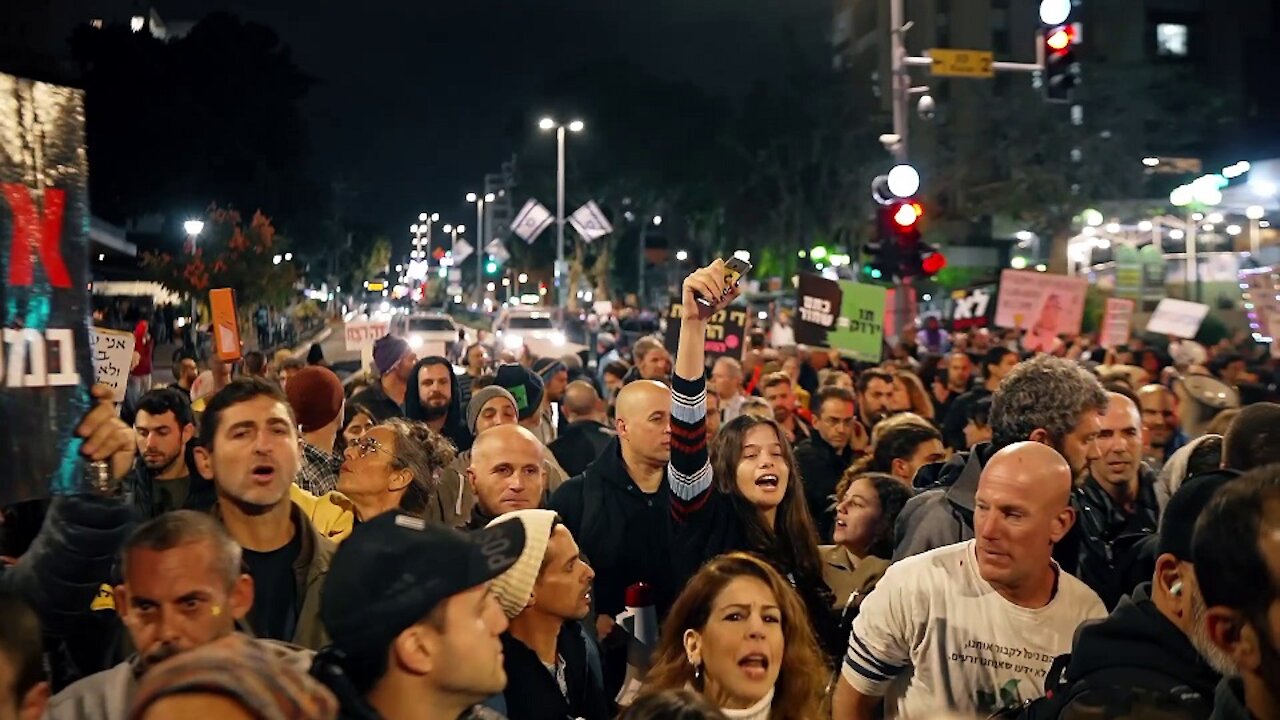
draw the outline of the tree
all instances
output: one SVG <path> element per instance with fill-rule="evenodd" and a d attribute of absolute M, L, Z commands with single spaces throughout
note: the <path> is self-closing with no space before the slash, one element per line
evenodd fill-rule
<path fill-rule="evenodd" d="M 148 214 L 172 216 L 203 207 L 211 197 L 222 206 L 269 207 L 290 235 L 311 238 L 291 231 L 292 220 L 320 212 L 330 198 L 307 174 L 308 143 L 302 103 L 314 81 L 295 65 L 287 48 L 272 29 L 220 12 L 206 16 L 183 38 L 166 42 L 120 25 L 98 29 L 83 25 L 72 35 L 72 54 L 80 69 L 86 93 L 86 129 L 91 175 L 91 201 L 95 214 L 119 225 Z"/>
<path fill-rule="evenodd" d="M 142 266 L 149 277 L 175 293 L 203 299 L 210 289 L 229 287 L 236 290 L 238 307 L 245 312 L 260 304 L 283 306 L 295 298 L 296 271 L 293 263 L 273 263 L 274 256 L 286 252 L 287 243 L 277 235 L 270 219 L 256 211 L 248 225 L 243 225 L 241 215 L 237 210 L 211 205 L 205 215 L 205 229 L 196 241 L 186 240 L 180 253 L 148 252 L 143 255 Z"/>

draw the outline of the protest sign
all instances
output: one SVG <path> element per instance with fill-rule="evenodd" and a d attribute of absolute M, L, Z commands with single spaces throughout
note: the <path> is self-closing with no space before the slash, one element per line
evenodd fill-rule
<path fill-rule="evenodd" d="M 90 329 L 89 344 L 95 375 L 95 382 L 112 388 L 115 402 L 120 404 L 124 401 L 134 353 L 135 338 L 132 333 L 94 327 Z"/>
<path fill-rule="evenodd" d="M 1239 271 L 1239 284 L 1241 289 L 1243 304 L 1251 331 L 1274 338 L 1270 330 L 1273 325 L 1273 319 L 1280 318 L 1280 279 L 1271 267 L 1265 267 Z"/>
<path fill-rule="evenodd" d="M 0 464 L 9 471 L 0 482 L 0 506 L 25 500 L 81 491 L 85 475 L 75 428 L 91 406 L 87 387 L 94 374 L 89 348 L 88 235 L 88 170 L 85 157 L 82 91 L 0 74 L 0 181 L 0 312 L 3 316 L 3 341 L 0 346 L 0 412 L 8 420 L 0 437 Z"/>
<path fill-rule="evenodd" d="M 233 362 L 241 358 L 241 340 L 238 324 L 234 290 L 227 288 L 210 290 L 210 303 L 212 318 L 213 337 L 215 350 L 219 358 L 225 362 Z"/>
<path fill-rule="evenodd" d="M 1111 349 L 1126 344 L 1130 338 L 1132 321 L 1136 305 L 1135 300 L 1120 298 L 1107 298 L 1099 341 L 1100 346 L 1107 349 Z"/>
<path fill-rule="evenodd" d="M 1198 332 L 1201 325 L 1209 310 L 1208 305 L 1169 298 L 1164 298 L 1159 304 L 1149 320 L 1146 330 L 1151 333 L 1166 335 L 1192 340 Z"/>
<path fill-rule="evenodd" d="M 1115 292 L 1118 297 L 1137 300 L 1141 298 L 1144 277 L 1142 260 L 1138 247 L 1128 243 L 1119 243 L 1114 245 L 1114 252 L 1116 273 Z"/>
<path fill-rule="evenodd" d="M 388 334 L 390 327 L 389 319 L 378 321 L 349 321 L 344 325 L 346 351 L 359 351 L 365 348 L 372 348 L 376 340 Z"/>
<path fill-rule="evenodd" d="M 882 356 L 885 324 L 888 315 L 886 311 L 887 289 L 881 286 L 860 284 L 852 281 L 833 281 L 814 274 L 801 274 L 799 278 L 795 330 L 796 342 L 814 347 L 838 349 L 856 359 L 871 362 L 879 362 Z"/>
<path fill-rule="evenodd" d="M 1036 272 L 1005 269 L 1001 275 L 995 321 L 997 327 L 1026 330 L 1022 346 L 1029 351 L 1050 351 L 1059 343 L 1058 335 L 1073 335 L 1079 333 L 1083 317 L 1084 302 L 1088 287 L 1086 279 Z"/>
<path fill-rule="evenodd" d="M 956 331 L 965 331 L 989 327 L 996 306 L 995 299 L 997 294 L 996 285 L 984 285 L 967 289 L 957 290 L 952 293 L 951 330 Z"/>
<path fill-rule="evenodd" d="M 704 347 L 707 363 L 721 357 L 729 357 L 739 360 L 743 357 L 747 318 L 746 308 L 730 306 L 715 313 L 708 318 Z M 678 345 L 683 313 L 683 303 L 673 301 L 669 307 L 664 341 L 667 348 L 674 350 Z"/>

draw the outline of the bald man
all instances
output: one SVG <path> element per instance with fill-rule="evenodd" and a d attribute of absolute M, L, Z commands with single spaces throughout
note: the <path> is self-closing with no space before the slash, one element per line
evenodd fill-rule
<path fill-rule="evenodd" d="M 640 581 L 652 586 L 660 615 L 675 597 L 670 564 L 670 514 L 666 470 L 670 455 L 671 395 L 668 386 L 653 380 L 637 380 L 623 387 L 617 399 L 614 427 L 617 437 L 583 473 L 567 481 L 552 497 L 549 508 L 559 513 L 596 571 L 596 604 L 602 618 L 611 618 L 624 609 L 626 588 Z M 599 624 L 602 638 L 610 629 L 607 622 Z"/>
<path fill-rule="evenodd" d="M 494 518 L 519 510 L 541 508 L 547 480 L 547 472 L 544 461 L 544 446 L 532 432 L 518 424 L 506 424 L 490 428 L 477 437 L 471 451 L 470 465 L 467 469 L 468 482 L 476 497 L 476 504 L 472 512 L 471 527 L 483 528 Z"/>
<path fill-rule="evenodd" d="M 609 445 L 616 436 L 614 430 L 606 425 L 607 418 L 605 405 L 593 385 L 588 382 L 579 380 L 569 384 L 564 394 L 561 408 L 568 424 L 556 440 L 548 446 L 559 464 L 572 476 L 580 475 Z"/>
<path fill-rule="evenodd" d="M 1178 397 L 1165 386 L 1157 384 L 1143 386 L 1138 392 L 1142 421 L 1145 459 L 1153 469 L 1159 470 L 1177 450 L 1187 444 L 1188 438 L 1180 428 Z"/>
<path fill-rule="evenodd" d="M 984 717 L 1043 695 L 1044 679 L 1056 656 L 1069 652 L 1076 629 L 1085 621 L 1104 618 L 1107 614 L 1096 593 L 1053 563 L 1052 550 L 1073 525 L 1071 467 L 1057 451 L 1038 442 L 1019 442 L 1002 449 L 989 460 L 980 476 L 975 505 L 975 539 L 931 550 L 893 564 L 862 605 L 855 620 L 834 701 L 834 720 L 870 718 L 883 697 L 886 718 L 921 717 L 946 709 Z"/>

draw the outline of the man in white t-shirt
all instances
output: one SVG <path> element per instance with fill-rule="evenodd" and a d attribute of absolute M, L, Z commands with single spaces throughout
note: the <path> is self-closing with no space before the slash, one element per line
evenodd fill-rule
<path fill-rule="evenodd" d="M 1098 595 L 1052 562 L 1052 547 L 1065 536 L 1075 520 L 1070 501 L 1072 479 L 1069 465 L 1052 447 L 1023 441 L 996 453 L 983 470 L 976 495 L 975 522 L 976 539 L 936 549 L 893 564 L 872 593 L 865 599 L 855 620 L 834 701 L 834 720 L 870 719 L 883 696 L 886 718 L 917 718 L 944 709 L 985 717 L 998 710 L 1017 706 L 1043 695 L 1044 679 L 1055 657 L 1070 651 L 1074 633 L 1083 621 L 1107 617 Z"/>

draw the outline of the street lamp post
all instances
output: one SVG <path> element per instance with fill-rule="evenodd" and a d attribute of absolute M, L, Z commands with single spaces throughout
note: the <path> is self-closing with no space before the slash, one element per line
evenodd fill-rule
<path fill-rule="evenodd" d="M 557 253 L 554 274 L 554 281 L 557 288 L 557 302 L 562 309 L 566 304 L 566 290 L 563 277 L 564 271 L 565 180 L 565 150 L 566 130 L 577 133 L 584 129 L 584 123 L 580 120 L 571 121 L 567 126 L 558 123 L 550 117 L 543 117 L 538 126 L 544 131 L 556 130 L 557 142 L 557 212 L 556 216 L 557 234 Z"/>
<path fill-rule="evenodd" d="M 193 254 L 199 236 L 203 231 L 205 225 L 204 221 L 197 219 L 191 219 L 184 222 L 183 227 L 192 245 Z M 195 343 L 198 321 L 196 297 L 194 291 L 190 297 L 191 315 L 191 325 L 189 332 L 193 341 L 193 348 Z"/>
<path fill-rule="evenodd" d="M 488 193 L 482 196 L 476 193 L 467 193 L 466 202 L 477 204 L 477 231 L 475 235 L 475 246 L 474 250 L 477 260 L 477 284 L 478 294 L 484 286 L 484 209 L 485 203 L 494 201 L 497 197 L 492 193 Z M 483 300 L 483 294 L 479 300 Z"/>

